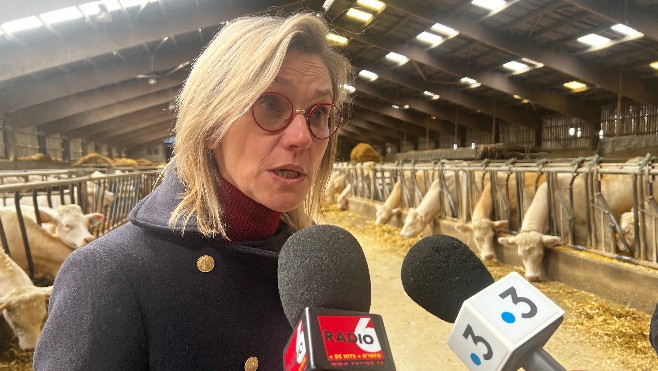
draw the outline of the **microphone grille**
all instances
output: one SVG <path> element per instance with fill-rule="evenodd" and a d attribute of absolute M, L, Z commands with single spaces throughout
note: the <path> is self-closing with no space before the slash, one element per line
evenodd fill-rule
<path fill-rule="evenodd" d="M 354 236 L 340 227 L 329 225 L 315 225 L 296 232 L 286 241 L 279 255 L 278 268 L 278 286 L 284 312 L 293 327 L 299 319 L 305 307 L 316 307 L 364 312 L 369 312 L 371 301 L 371 282 L 367 262 L 361 246 Z"/>
<path fill-rule="evenodd" d="M 445 321 L 453 323 L 464 301 L 494 282 L 493 278 L 487 269 L 477 256 L 461 241 L 456 238 L 445 235 L 434 235 L 422 239 L 413 246 L 404 258 L 401 270 L 401 278 L 404 289 L 408 296 L 427 311 Z"/>

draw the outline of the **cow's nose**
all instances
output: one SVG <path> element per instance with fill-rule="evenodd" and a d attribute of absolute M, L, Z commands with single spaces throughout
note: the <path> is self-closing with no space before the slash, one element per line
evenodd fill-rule
<path fill-rule="evenodd" d="M 84 237 L 84 239 L 85 243 L 89 243 L 96 239 L 97 238 L 92 235 L 91 235 Z"/>

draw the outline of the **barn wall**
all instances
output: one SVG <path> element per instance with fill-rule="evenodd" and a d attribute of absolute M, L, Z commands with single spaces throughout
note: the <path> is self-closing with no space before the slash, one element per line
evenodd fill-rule
<path fill-rule="evenodd" d="M 150 146 L 134 149 L 126 153 L 127 157 L 136 159 L 143 158 L 151 161 L 155 163 L 162 163 L 166 162 L 164 144 L 158 144 Z"/>

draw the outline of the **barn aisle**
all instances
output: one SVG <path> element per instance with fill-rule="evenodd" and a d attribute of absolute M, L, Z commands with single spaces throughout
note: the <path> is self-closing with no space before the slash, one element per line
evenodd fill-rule
<path fill-rule="evenodd" d="M 348 211 L 342 211 L 333 205 L 324 207 L 322 223 L 337 225 L 351 232 L 361 244 L 368 260 L 373 287 L 372 312 L 383 316 L 393 354 L 398 370 L 467 370 L 446 344 L 451 325 L 431 315 L 412 301 L 403 290 L 400 280 L 400 269 L 405 253 L 418 239 L 400 239 L 399 229 L 391 226 L 375 226 L 374 221 Z M 546 350 L 568 370 L 658 370 L 658 358 L 648 342 L 649 315 L 606 301 L 588 293 L 572 289 L 558 282 L 544 282 L 536 285 L 543 292 L 565 310 L 565 320 L 545 346 Z M 494 262 L 486 265 L 496 280 L 513 271 L 521 272 L 521 268 Z"/>

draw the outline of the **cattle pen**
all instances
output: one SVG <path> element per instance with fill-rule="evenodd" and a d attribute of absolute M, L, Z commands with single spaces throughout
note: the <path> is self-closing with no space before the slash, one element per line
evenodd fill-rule
<path fill-rule="evenodd" d="M 103 167 L 90 167 L 56 170 L 41 170 L 13 172 L 0 172 L 0 205 L 5 209 L 15 210 L 18 217 L 18 230 L 6 230 L 0 218 L 0 240 L 6 254 L 10 255 L 11 246 L 8 242 L 8 234 L 20 234 L 21 248 L 25 250 L 29 277 L 35 280 L 39 272 L 35 272 L 30 246 L 30 232 L 26 227 L 23 218 L 33 218 L 40 226 L 42 223 L 39 208 L 55 208 L 59 205 L 72 204 L 79 205 L 83 213 L 99 213 L 103 215 L 102 221 L 91 226 L 90 231 L 94 236 L 98 237 L 128 221 L 128 214 L 138 201 L 152 191 L 162 169 L 155 167 L 113 168 Z"/>
<path fill-rule="evenodd" d="M 440 183 L 443 196 L 437 199 L 437 211 L 431 224 L 432 233 L 453 235 L 468 243 L 474 249 L 471 235 L 456 231 L 455 225 L 470 221 L 474 205 L 481 195 L 485 177 L 491 179 L 491 192 L 494 203 L 492 220 L 508 220 L 509 228 L 500 235 L 517 235 L 532 194 L 544 178 L 548 189 L 548 234 L 561 237 L 562 243 L 546 250 L 541 264 L 546 277 L 648 313 L 652 312 L 658 299 L 658 251 L 655 243 L 658 232 L 658 210 L 654 196 L 653 182 L 658 173 L 651 155 L 627 160 L 603 160 L 598 156 L 564 160 L 557 159 L 532 161 L 515 160 L 499 161 L 467 161 L 455 160 L 413 161 L 370 164 L 360 163 L 337 163 L 333 170 L 345 174 L 348 183 L 352 185 L 353 195 L 349 200 L 349 210 L 374 219 L 376 205 L 382 204 L 390 194 L 398 178 L 402 186 L 401 214 L 391 219 L 388 224 L 401 227 L 409 208 L 417 207 L 422 199 L 421 189 L 427 189 L 434 180 Z M 637 237 L 630 244 L 624 239 L 619 220 L 610 209 L 610 204 L 623 195 L 630 197 L 628 211 L 634 216 L 632 227 Z M 602 178 L 609 175 L 618 176 L 633 186 L 616 189 L 606 196 L 600 187 Z M 500 262 L 518 265 L 522 264 L 516 253 L 496 243 L 495 256 Z M 579 232 L 575 214 L 584 215 L 584 229 Z M 584 196 L 573 190 L 575 181 L 584 185 Z M 408 175 L 421 172 L 425 183 L 420 185 L 417 178 Z M 517 213 L 511 213 L 510 199 L 519 206 Z M 450 185 L 447 179 L 453 179 L 454 185 Z"/>

